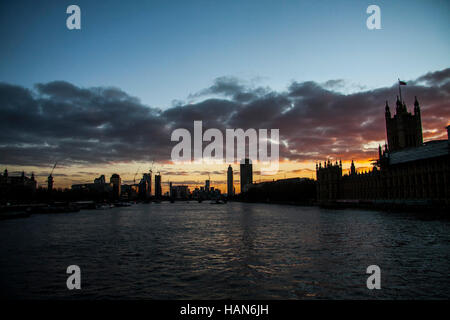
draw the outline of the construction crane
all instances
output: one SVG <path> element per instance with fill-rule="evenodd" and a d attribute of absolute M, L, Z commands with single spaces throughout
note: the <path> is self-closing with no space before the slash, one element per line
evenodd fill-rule
<path fill-rule="evenodd" d="M 53 173 L 58 161 L 56 161 L 50 173 L 50 174 L 47 179 L 48 190 L 50 193 L 53 189 L 53 186 L 54 180 L 52 176 Z"/>
<path fill-rule="evenodd" d="M 140 169 L 140 168 L 139 166 L 135 174 L 133 179 L 133 183 L 135 184 L 135 180 L 136 176 L 138 173 Z"/>
<path fill-rule="evenodd" d="M 56 161 L 51 171 L 50 176 L 52 176 L 54 169 L 55 169 L 58 162 L 59 161 Z"/>
<path fill-rule="evenodd" d="M 153 172 L 152 168 L 153 170 L 154 160 L 152 160 L 152 163 L 149 171 L 150 173 L 151 176 Z"/>

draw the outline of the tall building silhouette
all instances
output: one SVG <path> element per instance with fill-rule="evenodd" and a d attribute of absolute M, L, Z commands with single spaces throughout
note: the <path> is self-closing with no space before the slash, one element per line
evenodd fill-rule
<path fill-rule="evenodd" d="M 253 179 L 252 164 L 250 159 L 246 158 L 246 159 L 241 160 L 240 169 L 240 177 L 241 193 L 245 192 L 246 190 L 246 186 L 253 183 Z"/>
<path fill-rule="evenodd" d="M 409 113 L 405 104 L 397 95 L 396 108 L 396 113 L 392 118 L 387 100 L 386 102 L 385 111 L 386 128 L 389 152 L 393 152 L 408 148 L 418 147 L 423 144 L 422 130 L 420 108 L 417 98 L 415 96 L 414 109 L 414 114 Z"/>
<path fill-rule="evenodd" d="M 143 180 L 144 180 L 148 182 L 148 195 L 151 196 L 152 184 L 151 186 L 152 180 L 151 172 L 149 173 L 144 173 L 143 176 Z"/>
<path fill-rule="evenodd" d="M 141 198 L 146 199 L 150 198 L 151 196 L 151 174 L 149 173 L 144 173 L 142 178 L 139 184 L 139 193 Z"/>
<path fill-rule="evenodd" d="M 156 174 L 155 177 L 155 198 L 160 199 L 162 195 L 161 182 L 161 176 L 160 174 Z"/>
<path fill-rule="evenodd" d="M 230 164 L 227 171 L 227 191 L 228 197 L 230 197 L 234 195 L 234 191 L 233 176 L 233 170 Z"/>
<path fill-rule="evenodd" d="M 54 179 L 51 173 L 48 177 L 47 182 L 47 188 L 48 192 L 51 192 L 53 189 Z"/>
<path fill-rule="evenodd" d="M 113 174 L 110 179 L 110 183 L 112 184 L 113 190 L 113 197 L 117 199 L 120 197 L 121 191 L 121 179 L 119 175 L 117 174 Z"/>

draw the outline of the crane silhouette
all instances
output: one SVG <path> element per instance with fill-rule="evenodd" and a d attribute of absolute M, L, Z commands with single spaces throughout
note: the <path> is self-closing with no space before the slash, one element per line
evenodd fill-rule
<path fill-rule="evenodd" d="M 56 168 L 58 161 L 56 161 L 51 171 L 49 177 L 48 175 L 47 183 L 48 187 L 48 191 L 52 191 L 53 187 L 53 183 L 54 181 L 52 175 L 54 171 L 55 167 Z"/>
<path fill-rule="evenodd" d="M 149 168 L 150 176 L 151 176 L 153 172 L 153 169 L 152 171 L 154 164 L 154 160 L 152 160 L 152 163 L 150 169 Z"/>
<path fill-rule="evenodd" d="M 58 161 L 56 161 L 51 171 L 50 175 L 51 177 L 53 173 L 55 168 L 56 168 Z"/>
<path fill-rule="evenodd" d="M 135 181 L 136 176 L 138 173 L 140 169 L 140 168 L 139 166 L 134 176 L 133 180 L 133 184 L 136 184 Z"/>

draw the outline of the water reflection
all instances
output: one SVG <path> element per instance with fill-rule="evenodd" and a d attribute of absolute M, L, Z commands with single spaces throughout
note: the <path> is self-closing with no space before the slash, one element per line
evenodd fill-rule
<path fill-rule="evenodd" d="M 213 205 L 206 203 L 161 203 L 98 211 L 84 211 L 74 214 L 33 216 L 29 219 L 4 221 L 0 225 L 0 283 L 2 296 L 25 298 L 98 298 L 215 299 L 251 299 L 380 298 L 449 298 L 450 230 L 448 221 L 418 219 L 409 215 L 349 210 L 332 211 L 316 208 L 259 204 L 229 203 L 225 205 Z M 75 294 L 65 289 L 66 267 L 75 263 L 82 268 L 83 289 Z M 382 270 L 382 291 L 369 291 L 365 285 L 367 277 L 365 270 L 371 264 L 378 264 Z"/>

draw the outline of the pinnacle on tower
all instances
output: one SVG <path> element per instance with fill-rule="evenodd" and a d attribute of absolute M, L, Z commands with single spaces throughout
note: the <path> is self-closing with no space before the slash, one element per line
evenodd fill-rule
<path fill-rule="evenodd" d="M 414 107 L 414 114 L 416 114 L 420 113 L 420 106 L 418 100 L 417 101 L 417 96 L 415 96 Z"/>

